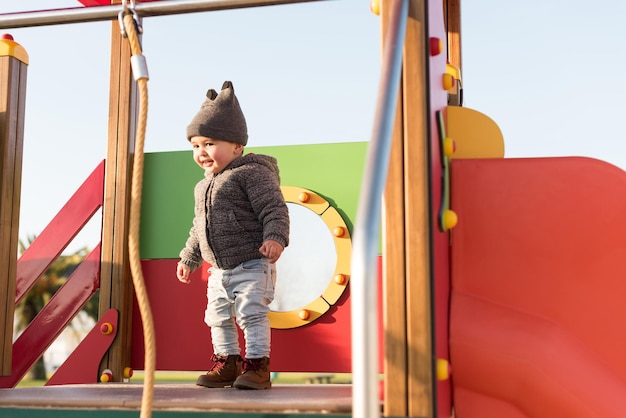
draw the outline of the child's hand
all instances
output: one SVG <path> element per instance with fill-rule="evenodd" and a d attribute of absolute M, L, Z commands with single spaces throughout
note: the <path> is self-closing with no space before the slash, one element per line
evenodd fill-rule
<path fill-rule="evenodd" d="M 266 240 L 259 249 L 260 253 L 265 257 L 269 259 L 270 263 L 274 263 L 278 260 L 282 253 L 284 249 L 282 245 L 276 241 L 272 240 Z"/>
<path fill-rule="evenodd" d="M 183 283 L 188 284 L 190 283 L 190 268 L 186 265 L 178 262 L 176 274 L 179 281 Z"/>

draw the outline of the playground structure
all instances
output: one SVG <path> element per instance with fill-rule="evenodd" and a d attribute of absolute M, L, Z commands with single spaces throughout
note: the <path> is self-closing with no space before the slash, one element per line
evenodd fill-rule
<path fill-rule="evenodd" d="M 482 113 L 462 106 L 459 1 L 430 1 L 382 2 L 380 12 L 386 42 L 382 52 L 402 49 L 401 78 L 392 95 L 394 106 L 386 107 L 393 130 L 382 210 L 381 255 L 375 259 L 376 286 L 382 312 L 375 320 L 381 339 L 376 341 L 376 370 L 384 375 L 381 403 L 383 416 L 456 417 L 618 417 L 626 407 L 622 394 L 626 388 L 626 364 L 621 356 L 626 342 L 615 327 L 598 325 L 626 316 L 620 297 L 625 286 L 621 254 L 626 247 L 625 198 L 614 192 L 626 186 L 626 173 L 601 161 L 579 158 L 504 159 L 504 143 L 497 125 Z M 99 380 L 124 381 L 130 370 L 144 367 L 142 325 L 132 291 L 127 244 L 132 139 L 136 108 L 128 47 L 114 21 L 112 35 L 111 107 L 108 156 L 19 261 L 15 263 L 16 223 L 23 128 L 20 124 L 27 55 L 9 40 L 4 40 L 10 53 L 2 59 L 4 113 L 1 217 L 10 228 L 2 232 L 2 298 L 7 300 L 1 349 L 3 385 L 11 388 L 88 297 L 100 289 L 101 321 L 40 393 L 79 384 L 94 384 Z M 142 264 L 154 313 L 159 370 L 193 370 L 206 368 L 208 354 L 190 350 L 180 357 L 172 350 L 195 345 L 210 346 L 201 321 L 182 328 L 179 316 L 201 318 L 204 276 L 199 272 L 192 288 L 182 288 L 173 280 L 161 279 L 177 263 L 175 250 L 149 234 L 170 235 L 187 229 L 174 221 L 163 231 L 164 218 L 172 219 L 172 209 L 162 204 L 164 197 L 189 191 L 198 174 L 184 171 L 189 157 L 178 152 L 146 155 L 141 246 Z M 345 255 L 340 254 L 326 291 L 310 305 L 279 313 L 273 324 L 274 371 L 356 372 L 354 339 L 363 318 L 353 318 L 366 278 L 357 273 L 359 265 L 345 265 Z M 367 143 L 335 144 L 252 149 L 279 157 L 283 184 L 301 187 L 289 200 L 322 215 L 329 200 L 341 216 L 327 222 L 333 232 L 337 249 L 359 234 L 359 185 L 372 175 Z M 60 292 L 20 341 L 11 344 L 12 308 L 99 206 L 103 211 L 102 243 L 89 256 Z M 345 164 L 354 182 L 336 182 L 347 173 L 330 171 L 327 178 L 311 178 L 308 163 L 315 153 L 353 158 Z M 352 408 L 329 409 L 331 414 L 378 415 L 379 411 L 360 407 L 359 394 L 372 389 L 353 381 Z M 287 414 L 278 407 L 263 409 L 263 399 L 244 409 L 241 399 L 224 407 L 240 412 L 270 411 L 276 415 Z M 0 392 L 0 408 L 16 399 L 34 399 L 22 389 L 6 389 Z M 175 186 L 168 182 L 165 165 L 182 174 Z M 401 74 L 391 63 L 382 73 Z M 161 308 L 165 306 L 183 306 L 193 312 Z M 368 146 L 382 146 L 375 137 Z M 367 363 L 371 350 L 359 358 Z M 306 389 L 312 399 L 316 389 Z"/>

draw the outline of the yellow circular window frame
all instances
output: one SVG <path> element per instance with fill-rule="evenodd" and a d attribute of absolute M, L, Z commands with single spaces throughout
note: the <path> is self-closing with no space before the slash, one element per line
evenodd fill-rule
<path fill-rule="evenodd" d="M 268 315 L 271 327 L 277 329 L 288 329 L 303 326 L 313 322 L 320 317 L 334 305 L 346 289 L 350 276 L 350 268 L 352 247 L 350 233 L 346 224 L 337 210 L 325 199 L 316 193 L 304 188 L 293 186 L 280 186 L 286 202 L 301 205 L 315 212 L 328 227 L 332 235 L 335 246 L 337 258 L 334 274 L 329 279 L 329 283 L 322 295 L 303 307 L 289 311 L 270 311 Z"/>

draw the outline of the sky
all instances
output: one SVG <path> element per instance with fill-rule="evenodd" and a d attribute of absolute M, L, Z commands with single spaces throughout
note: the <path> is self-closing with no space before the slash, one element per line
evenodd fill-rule
<path fill-rule="evenodd" d="M 370 12 L 368 0 L 336 0 L 308 3 L 145 18 L 142 45 L 149 72 L 149 108 L 145 152 L 190 150 L 184 129 L 199 108 L 209 87 L 218 90 L 224 80 L 232 80 L 247 119 L 251 146 L 370 141 L 381 66 L 380 17 Z M 626 3 L 622 0 L 589 1 L 541 0 L 506 2 L 495 0 L 464 0 L 462 5 L 462 79 L 465 106 L 488 114 L 501 128 L 505 142 L 505 157 L 584 156 L 598 158 L 626 169 L 626 135 L 621 123 L 626 117 L 626 53 L 626 36 L 621 29 L 626 19 Z M 111 22 L 99 22 L 7 30 L 29 53 L 20 238 L 39 234 L 106 154 Z M 80 7 L 78 0 L 1 0 L 0 13 Z M 98 243 L 99 214 L 71 244 L 69 251 Z"/>

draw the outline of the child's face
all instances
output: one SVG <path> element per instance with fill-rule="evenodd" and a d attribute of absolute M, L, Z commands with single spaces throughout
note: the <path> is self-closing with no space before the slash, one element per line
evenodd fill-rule
<path fill-rule="evenodd" d="M 189 139 L 193 148 L 193 156 L 194 160 L 199 166 L 205 170 L 205 174 L 217 174 L 223 170 L 234 160 L 242 155 L 243 151 L 243 145 L 221 140 L 217 140 L 201 136 L 196 136 Z"/>

